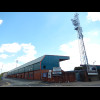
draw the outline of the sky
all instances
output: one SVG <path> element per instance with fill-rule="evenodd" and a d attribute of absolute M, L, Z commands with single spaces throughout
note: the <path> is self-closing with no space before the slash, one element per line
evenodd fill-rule
<path fill-rule="evenodd" d="M 75 12 L 0 12 L 0 73 L 8 71 L 17 67 L 25 63 L 47 54 L 50 55 L 60 55 L 69 56 L 71 60 L 68 60 L 60 62 L 60 66 L 63 70 L 67 71 L 75 69 L 74 68 L 74 67 L 80 66 L 80 61 L 79 46 L 78 42 L 77 33 L 74 29 L 74 27 L 71 21 L 74 17 Z M 100 53 L 100 38 L 99 40 L 100 34 L 100 12 L 77 12 L 79 15 L 80 24 L 82 28 L 83 32 L 85 46 L 89 64 L 91 64 L 100 65 L 99 59 Z"/>

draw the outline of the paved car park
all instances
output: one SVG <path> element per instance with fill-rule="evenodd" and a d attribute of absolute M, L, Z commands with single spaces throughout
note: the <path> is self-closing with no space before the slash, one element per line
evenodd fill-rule
<path fill-rule="evenodd" d="M 96 87 L 100 87 L 100 81 L 96 81 L 86 82 L 72 82 L 58 83 L 53 83 L 45 82 L 37 80 L 32 80 L 18 79 L 4 78 L 2 78 L 4 79 L 0 81 L 0 87 L 85 87 L 83 86 L 88 87 L 93 87 L 91 86 Z"/>

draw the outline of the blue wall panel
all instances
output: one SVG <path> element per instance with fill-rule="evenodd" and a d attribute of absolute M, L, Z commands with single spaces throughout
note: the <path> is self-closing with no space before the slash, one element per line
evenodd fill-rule
<path fill-rule="evenodd" d="M 98 69 L 100 69 L 100 66 L 99 65 L 95 67 Z"/>
<path fill-rule="evenodd" d="M 42 60 L 41 65 L 41 69 L 46 69 L 51 70 L 54 68 L 52 67 L 59 67 L 59 60 L 58 59 L 51 56 L 44 56 L 46 57 Z M 44 67 L 45 65 L 45 68 Z"/>
<path fill-rule="evenodd" d="M 52 56 L 46 55 L 42 61 L 41 64 L 41 69 L 44 69 L 53 70 L 53 67 L 60 67 L 59 64 L 59 59 L 63 60 L 67 59 L 65 60 L 70 59 L 68 57 L 60 56 Z M 45 65 L 45 69 L 44 67 Z"/>

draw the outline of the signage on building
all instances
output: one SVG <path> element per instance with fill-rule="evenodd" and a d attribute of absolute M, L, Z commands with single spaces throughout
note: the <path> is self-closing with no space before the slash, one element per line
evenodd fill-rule
<path fill-rule="evenodd" d="M 97 70 L 96 66 L 92 65 L 89 65 L 88 72 L 97 72 Z"/>
<path fill-rule="evenodd" d="M 61 71 L 61 67 L 53 67 L 53 71 Z"/>
<path fill-rule="evenodd" d="M 43 77 L 47 77 L 47 73 L 43 73 Z"/>
<path fill-rule="evenodd" d="M 52 70 L 49 70 L 50 73 Z"/>
<path fill-rule="evenodd" d="M 58 72 L 54 71 L 56 72 L 52 72 L 52 76 L 61 76 L 62 74 L 61 70 L 60 72 Z"/>
<path fill-rule="evenodd" d="M 48 78 L 51 78 L 51 72 L 48 72 Z"/>
<path fill-rule="evenodd" d="M 58 76 L 62 74 L 61 69 L 61 67 L 53 67 L 53 70 L 52 75 L 54 76 Z"/>
<path fill-rule="evenodd" d="M 59 74 L 62 74 L 61 70 L 60 72 L 55 71 L 53 72 L 51 73 L 53 74 L 57 74 L 55 75 Z"/>

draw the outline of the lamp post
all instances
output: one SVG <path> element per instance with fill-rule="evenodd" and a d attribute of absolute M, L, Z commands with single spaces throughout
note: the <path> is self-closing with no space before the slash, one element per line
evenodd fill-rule
<path fill-rule="evenodd" d="M 1 73 L 2 73 L 3 66 L 2 64 Z"/>
<path fill-rule="evenodd" d="M 16 60 L 16 67 L 17 69 L 18 60 Z"/>

